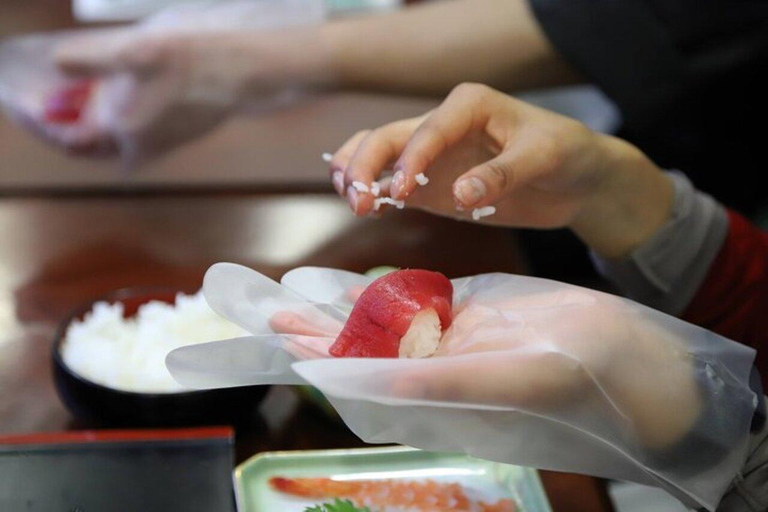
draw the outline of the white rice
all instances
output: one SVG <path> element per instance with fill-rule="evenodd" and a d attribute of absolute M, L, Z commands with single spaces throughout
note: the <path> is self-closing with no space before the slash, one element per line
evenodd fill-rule
<path fill-rule="evenodd" d="M 420 173 L 415 176 L 416 183 L 417 182 L 420 186 L 424 186 L 429 183 L 429 179 L 424 173 Z"/>
<path fill-rule="evenodd" d="M 357 192 L 362 193 L 368 193 L 369 191 L 369 187 L 363 183 L 359 181 L 352 181 L 352 186 Z"/>
<path fill-rule="evenodd" d="M 332 160 L 333 159 L 333 155 L 331 153 L 327 153 L 327 152 L 322 154 L 322 158 L 324 162 L 330 163 Z"/>
<path fill-rule="evenodd" d="M 408 330 L 400 341 L 399 350 L 398 354 L 400 358 L 421 358 L 433 355 L 437 350 L 442 335 L 440 319 L 436 311 L 432 307 L 421 311 L 415 315 Z"/>
<path fill-rule="evenodd" d="M 472 219 L 476 221 L 481 218 L 493 215 L 496 213 L 496 209 L 493 205 L 480 208 L 475 208 L 472 212 Z"/>
<path fill-rule="evenodd" d="M 381 197 L 383 198 L 378 198 L 374 200 L 373 209 L 377 211 L 379 210 L 382 204 L 389 204 L 394 206 L 398 209 L 403 209 L 405 206 L 405 202 L 402 200 L 395 200 L 389 197 Z"/>
<path fill-rule="evenodd" d="M 375 197 L 379 197 L 381 190 L 380 183 L 376 181 L 373 181 L 371 185 L 371 194 Z"/>
<path fill-rule="evenodd" d="M 167 393 L 185 390 L 171 376 L 165 365 L 165 357 L 172 350 L 182 346 L 242 336 L 248 333 L 217 314 L 207 305 L 201 291 L 195 295 L 178 294 L 175 306 L 158 301 L 152 301 L 140 307 L 135 318 L 123 319 L 123 305 L 119 303 L 112 305 L 104 302 L 96 303 L 92 311 L 86 315 L 83 321 L 75 321 L 69 326 L 61 352 L 65 364 L 79 375 L 91 381 L 113 388 L 127 391 L 140 392 Z"/>

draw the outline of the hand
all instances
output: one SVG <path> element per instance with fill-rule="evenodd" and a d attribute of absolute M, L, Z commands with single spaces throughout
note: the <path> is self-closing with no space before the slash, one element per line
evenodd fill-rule
<path fill-rule="evenodd" d="M 603 293 L 564 285 L 543 284 L 538 292 L 516 294 L 511 291 L 522 286 L 512 276 L 494 275 L 493 279 L 479 280 L 462 293 L 461 300 L 455 308 L 453 324 L 444 334 L 437 353 L 416 370 L 382 371 L 376 384 L 366 384 L 400 399 L 518 408 L 546 416 L 558 411 L 586 408 L 608 420 L 620 421 L 622 429 L 628 429 L 642 445 L 653 448 L 665 448 L 685 435 L 699 417 L 701 402 L 692 364 L 683 340 L 638 313 L 623 300 Z M 274 331 L 283 334 L 334 339 L 341 329 L 320 328 L 296 313 L 282 312 L 271 317 L 270 325 Z"/>
<path fill-rule="evenodd" d="M 354 212 L 359 215 L 371 213 L 375 199 L 372 194 L 358 191 L 352 185 L 357 181 L 369 187 L 392 167 L 394 176 L 382 180 L 382 193 L 410 206 L 457 218 L 469 218 L 472 209 L 494 205 L 496 213 L 482 221 L 499 225 L 538 228 L 570 227 L 587 243 L 604 256 L 620 256 L 646 240 L 668 218 L 672 197 L 672 186 L 660 171 L 633 146 L 615 138 L 594 133 L 577 121 L 527 104 L 482 85 L 462 84 L 456 88 L 438 108 L 422 117 L 395 122 L 372 131 L 360 132 L 347 141 L 335 154 L 331 163 L 332 180 L 338 193 L 347 197 Z M 419 186 L 415 177 L 422 173 L 430 180 L 426 186 Z"/>
<path fill-rule="evenodd" d="M 94 108 L 99 111 L 99 123 L 103 130 L 120 145 L 126 146 L 140 158 L 151 157 L 201 136 L 221 123 L 237 107 L 275 94 L 300 81 L 298 75 L 311 73 L 313 68 L 305 63 L 308 52 L 296 52 L 298 46 L 310 45 L 311 30 L 285 29 L 279 32 L 221 31 L 172 31 L 168 33 L 138 30 L 87 36 L 64 41 L 55 51 L 55 60 L 60 69 L 69 75 L 99 78 L 100 85 Z M 71 148 L 83 152 L 87 146 L 83 148 Z"/>
<path fill-rule="evenodd" d="M 257 384 L 312 384 L 327 396 L 349 428 L 368 443 L 401 443 L 425 450 L 459 452 L 499 462 L 634 481 L 664 488 L 691 506 L 713 509 L 742 466 L 756 401 L 748 384 L 755 350 L 625 299 L 553 281 L 502 274 L 490 274 L 454 280 L 454 318 L 435 356 L 421 359 L 329 358 L 326 350 L 340 330 L 359 288 L 370 284 L 371 278 L 349 272 L 309 266 L 288 272 L 279 283 L 238 265 L 218 264 L 207 272 L 203 291 L 212 309 L 252 333 L 252 337 L 180 348 L 168 355 L 168 368 L 181 383 L 200 388 Z"/>

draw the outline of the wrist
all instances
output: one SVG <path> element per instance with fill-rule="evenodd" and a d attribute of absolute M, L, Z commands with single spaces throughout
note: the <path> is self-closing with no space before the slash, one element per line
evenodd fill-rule
<path fill-rule="evenodd" d="M 234 74 L 239 77 L 238 81 L 244 98 L 251 97 L 288 88 L 297 88 L 307 90 L 329 89 L 335 83 L 332 70 L 328 44 L 324 28 L 320 26 L 310 26 L 249 34 L 244 41 L 238 42 L 232 50 L 239 50 L 239 57 L 233 61 Z"/>
<path fill-rule="evenodd" d="M 671 215 L 674 192 L 674 186 L 667 176 L 637 148 L 617 138 L 602 135 L 598 141 L 600 148 L 599 174 L 603 176 L 584 202 L 583 207 L 570 226 L 576 235 L 598 255 L 605 258 L 619 258 L 628 254 L 647 240 L 661 227 Z"/>

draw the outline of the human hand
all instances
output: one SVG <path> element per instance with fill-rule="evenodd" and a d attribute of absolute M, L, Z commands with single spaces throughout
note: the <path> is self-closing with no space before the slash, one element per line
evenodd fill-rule
<path fill-rule="evenodd" d="M 432 359 L 412 370 L 408 366 L 379 373 L 364 384 L 346 383 L 364 389 L 375 387 L 382 393 L 398 399 L 499 407 L 512 407 L 547 416 L 560 410 L 589 409 L 597 417 L 620 422 L 643 446 L 661 449 L 684 436 L 695 422 L 702 407 L 692 362 L 682 339 L 640 315 L 621 299 L 599 292 L 547 282 L 539 283 L 534 293 L 525 293 L 526 282 L 514 283 L 520 278 L 495 274 L 475 278 L 460 294 L 451 326 L 444 334 L 437 352 Z M 271 329 L 286 335 L 335 337 L 339 332 L 320 328 L 297 313 L 285 311 L 273 315 L 270 322 Z M 289 277 L 290 284 L 308 281 Z M 342 297 L 353 298 L 355 293 L 344 293 Z"/>
<path fill-rule="evenodd" d="M 454 319 L 437 354 L 428 358 L 333 358 L 326 351 L 348 316 L 359 290 L 373 279 L 346 271 L 306 267 L 288 272 L 279 283 L 238 265 L 220 264 L 209 269 L 203 286 L 207 302 L 215 311 L 254 334 L 250 337 L 183 347 L 170 353 L 165 361 L 174 378 L 189 387 L 205 388 L 261 384 L 313 384 L 327 397 L 348 426 L 365 441 L 373 443 L 400 443 L 427 450 L 458 452 L 500 462 L 628 480 L 664 488 L 691 506 L 713 509 L 743 464 L 757 397 L 748 386 L 755 350 L 628 300 L 553 281 L 503 274 L 488 274 L 454 280 Z"/>
<path fill-rule="evenodd" d="M 97 114 L 94 123 L 99 129 L 94 133 L 95 137 L 111 140 L 113 151 L 128 151 L 130 160 L 147 159 L 202 135 L 224 120 L 238 100 L 238 83 L 241 79 L 236 68 L 221 55 L 230 42 L 224 34 L 175 34 L 169 35 L 114 32 L 65 40 L 56 48 L 55 59 L 58 67 L 68 75 L 95 79 L 99 85 L 98 94 L 88 107 Z M 89 154 L 89 141 L 85 140 L 68 148 L 82 154 Z"/>
<path fill-rule="evenodd" d="M 494 206 L 496 213 L 482 221 L 499 225 L 535 228 L 571 227 L 588 245 L 604 256 L 618 256 L 626 253 L 649 237 L 668 218 L 672 197 L 672 186 L 659 170 L 638 150 L 624 141 L 593 132 L 577 121 L 527 104 L 482 85 L 463 84 L 456 88 L 438 108 L 424 116 L 392 123 L 372 131 L 360 132 L 351 138 L 335 153 L 331 162 L 332 181 L 338 193 L 346 197 L 356 215 L 365 215 L 372 211 L 375 199 L 374 194 L 358 191 L 352 184 L 357 181 L 368 188 L 391 167 L 395 175 L 381 180 L 382 195 L 405 201 L 406 205 L 457 218 L 469 218 L 473 209 Z M 416 180 L 422 173 L 430 182 L 422 188 Z"/>
<path fill-rule="evenodd" d="M 54 57 L 58 68 L 69 76 L 98 79 L 99 91 L 91 108 L 97 112 L 98 137 L 114 139 L 114 147 L 130 153 L 128 157 L 137 160 L 150 158 L 197 138 L 212 130 L 237 109 L 270 108 L 283 104 L 295 95 L 295 88 L 311 79 L 320 59 L 311 52 L 316 35 L 314 28 L 293 28 L 276 31 L 222 30 L 147 30 L 113 31 L 65 39 L 56 49 Z M 88 144 L 80 143 L 69 148 L 74 151 L 88 154 Z"/>

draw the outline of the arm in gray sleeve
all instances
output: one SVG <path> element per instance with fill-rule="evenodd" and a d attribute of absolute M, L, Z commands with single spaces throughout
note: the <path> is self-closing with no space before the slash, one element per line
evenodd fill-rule
<path fill-rule="evenodd" d="M 669 172 L 675 188 L 672 216 L 665 225 L 641 246 L 635 249 L 629 256 L 619 259 L 603 259 L 593 253 L 592 258 L 599 272 L 613 283 L 627 296 L 639 302 L 672 315 L 681 315 L 706 277 L 709 268 L 722 247 L 728 231 L 728 221 L 725 209 L 711 197 L 696 190 L 688 179 L 681 173 Z"/>

